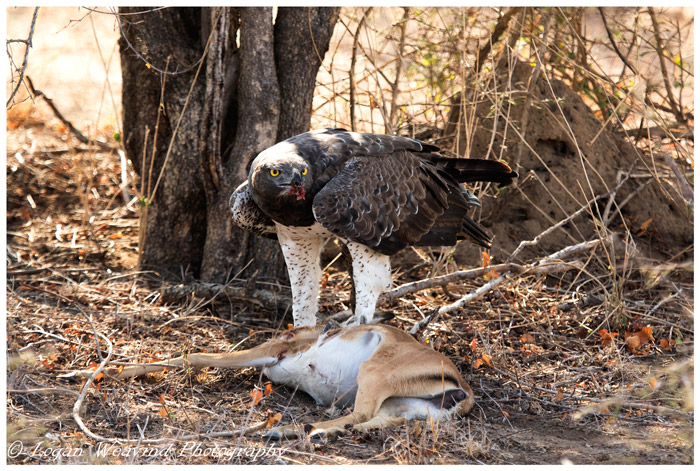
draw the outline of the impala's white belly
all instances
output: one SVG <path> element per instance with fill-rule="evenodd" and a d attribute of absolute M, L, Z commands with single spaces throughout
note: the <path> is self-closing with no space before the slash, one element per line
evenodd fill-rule
<path fill-rule="evenodd" d="M 357 389 L 357 378 L 360 366 L 371 356 L 379 345 L 382 338 L 380 333 L 368 331 L 359 339 L 345 340 L 339 335 L 322 335 L 315 344 L 303 353 L 283 358 L 276 365 L 266 368 L 262 371 L 272 382 L 298 388 L 306 392 L 318 403 L 326 406 L 333 405 L 345 407 L 353 403 Z"/>

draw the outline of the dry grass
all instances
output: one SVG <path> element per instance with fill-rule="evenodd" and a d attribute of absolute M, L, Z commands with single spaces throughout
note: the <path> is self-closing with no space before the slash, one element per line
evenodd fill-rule
<path fill-rule="evenodd" d="M 190 298 L 167 306 L 158 302 L 162 284 L 154 275 L 129 270 L 129 256 L 136 252 L 137 214 L 116 200 L 109 208 L 106 203 L 118 190 L 117 181 L 95 186 L 100 200 L 86 187 L 57 171 L 77 159 L 93 171 L 95 181 L 113 173 L 120 160 L 115 155 L 66 153 L 48 156 L 40 150 L 20 164 L 10 157 L 10 249 L 13 262 L 8 269 L 8 440 L 39 445 L 41 450 L 81 445 L 84 454 L 61 462 L 120 463 L 176 463 L 189 453 L 188 463 L 252 463 L 251 456 L 196 456 L 193 442 L 212 453 L 236 454 L 236 447 L 249 453 L 271 446 L 256 436 L 215 438 L 217 432 L 234 431 L 266 419 L 268 411 L 284 413 L 284 420 L 307 420 L 327 415 L 302 394 L 281 388 L 251 409 L 250 391 L 264 387 L 264 380 L 255 370 L 168 373 L 122 383 L 102 381 L 98 390 L 89 393 L 80 414 L 91 432 L 114 439 L 171 438 L 172 442 L 141 447 L 139 457 L 99 457 L 98 444 L 83 435 L 70 416 L 80 385 L 57 381 L 57 375 L 99 362 L 92 325 L 114 345 L 114 360 L 130 362 L 164 358 L 185 351 L 219 351 L 258 344 L 286 324 L 286 315 L 236 300 Z M 588 305 L 563 282 L 540 276 L 518 276 L 459 311 L 443 315 L 423 333 L 432 346 L 452 357 L 474 388 L 478 406 L 471 415 L 452 424 L 414 424 L 364 436 L 349 436 L 321 446 L 300 439 L 274 445 L 286 451 L 256 459 L 269 463 L 555 463 L 566 457 L 575 462 L 623 462 L 682 463 L 692 459 L 692 352 L 693 346 L 692 299 L 682 294 L 669 299 L 668 282 L 692 294 L 691 278 L 676 266 L 651 290 L 640 274 L 625 280 L 624 307 L 635 322 L 630 332 L 650 324 L 656 338 L 632 355 L 620 337 L 605 347 L 598 329 L 609 324 L 611 303 Z M 437 288 L 404 296 L 390 307 L 396 316 L 394 324 L 408 329 L 423 314 L 482 284 L 478 280 L 450 286 L 448 294 Z M 348 296 L 346 274 L 331 267 L 321 303 L 326 314 L 341 310 Z M 407 275 L 399 273 L 398 283 L 421 279 L 434 268 L 428 260 Z M 26 452 L 11 462 L 54 463 L 55 459 Z M 662 449 L 636 449 L 650 443 L 665 443 L 672 436 L 679 441 Z M 683 339 L 668 351 L 660 347 L 661 338 Z M 599 433 L 621 442 L 611 448 L 607 440 L 589 439 Z M 599 275 L 590 284 L 608 284 L 612 277 Z M 37 209 L 26 207 L 26 194 L 33 194 Z M 86 201 L 93 220 L 88 225 L 83 216 Z M 177 438 L 201 433 L 196 441 Z M 102 451 L 115 447 L 102 443 Z"/>

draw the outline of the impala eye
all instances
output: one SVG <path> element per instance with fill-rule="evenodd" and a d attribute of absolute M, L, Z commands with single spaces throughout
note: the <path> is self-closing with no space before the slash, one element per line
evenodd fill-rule
<path fill-rule="evenodd" d="M 278 169 L 271 169 L 270 172 L 271 176 L 275 177 L 279 175 L 279 173 L 280 173 Z"/>
<path fill-rule="evenodd" d="M 306 175 L 308 172 L 308 168 L 305 167 L 302 171 L 301 173 L 302 175 Z"/>

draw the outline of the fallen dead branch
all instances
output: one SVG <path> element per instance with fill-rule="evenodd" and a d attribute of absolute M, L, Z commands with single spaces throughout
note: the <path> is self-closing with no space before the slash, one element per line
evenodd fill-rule
<path fill-rule="evenodd" d="M 415 335 L 442 314 L 454 311 L 461 308 L 468 303 L 489 292 L 508 279 L 508 275 L 512 273 L 511 271 L 505 271 L 502 275 L 459 299 L 455 302 L 437 309 L 417 323 L 409 330 L 410 334 Z M 545 274 L 582 268 L 583 263 L 576 261 L 575 262 L 546 264 L 528 267 L 516 265 L 515 273 L 531 275 L 538 274 Z"/>
<path fill-rule="evenodd" d="M 583 263 L 577 261 L 565 263 L 556 263 L 555 261 L 567 258 L 595 248 L 602 242 L 607 245 L 614 243 L 612 235 L 602 241 L 598 239 L 584 242 L 567 247 L 529 265 L 522 265 L 511 263 L 507 263 L 494 266 L 457 272 L 431 279 L 407 284 L 401 286 L 380 297 L 380 301 L 390 301 L 414 292 L 426 289 L 445 286 L 450 283 L 485 276 L 493 271 L 501 276 L 480 287 L 451 304 L 439 308 L 414 325 L 409 331 L 413 336 L 440 315 L 456 310 L 493 289 L 505 281 L 510 274 L 523 275 L 532 275 L 545 274 L 583 268 Z"/>
<path fill-rule="evenodd" d="M 24 79 L 31 93 L 35 97 L 42 97 L 58 119 L 74 134 L 79 141 L 85 144 L 96 144 L 100 149 L 107 150 L 112 150 L 117 148 L 96 140 L 91 140 L 84 135 L 66 118 L 63 115 L 58 109 L 51 98 L 47 97 L 42 91 L 36 90 L 30 77 L 26 76 Z"/>
<path fill-rule="evenodd" d="M 259 308 L 269 308 L 272 306 L 278 306 L 281 310 L 286 310 L 290 309 L 292 304 L 290 298 L 279 294 L 269 290 L 259 289 L 251 289 L 246 286 L 238 286 L 224 285 L 213 283 L 197 282 L 189 284 L 180 284 L 173 286 L 165 286 L 160 290 L 161 302 L 165 304 L 180 302 L 181 300 L 191 296 L 212 301 L 218 297 L 222 297 L 250 303 Z"/>
<path fill-rule="evenodd" d="M 85 435 L 96 441 L 117 445 L 157 445 L 177 441 L 181 441 L 200 440 L 204 438 L 213 439 L 240 436 L 261 430 L 268 426 L 268 422 L 264 421 L 238 430 L 193 434 L 177 437 L 166 437 L 155 439 L 145 439 L 141 437 L 137 439 L 124 439 L 104 437 L 91 431 L 85 424 L 80 414 L 80 410 L 90 388 L 97 377 L 102 374 L 111 359 L 113 346 L 112 343 L 106 336 L 99 332 L 95 332 L 97 345 L 101 338 L 108 346 L 107 353 L 98 366 L 91 373 L 85 381 L 73 407 L 72 414 L 73 419 Z M 61 375 L 60 378 L 78 377 L 82 377 L 81 372 L 75 372 L 76 374 Z"/>

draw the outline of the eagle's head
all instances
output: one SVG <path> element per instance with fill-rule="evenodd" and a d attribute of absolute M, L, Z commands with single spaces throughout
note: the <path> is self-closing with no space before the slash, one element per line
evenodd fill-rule
<path fill-rule="evenodd" d="M 250 184 L 254 194 L 259 198 L 269 200 L 278 200 L 290 202 L 306 200 L 313 181 L 312 170 L 307 162 L 294 152 L 271 152 L 267 150 L 257 157 L 252 163 L 249 178 Z"/>

